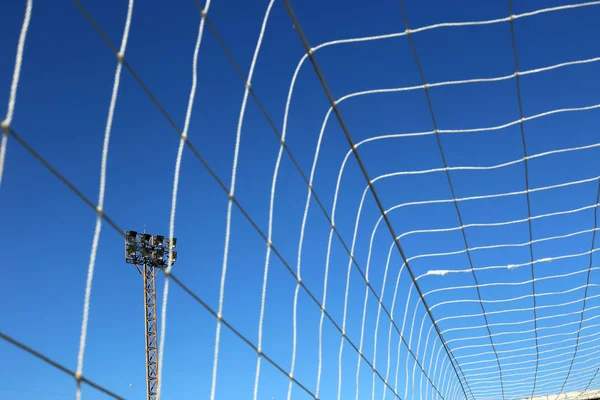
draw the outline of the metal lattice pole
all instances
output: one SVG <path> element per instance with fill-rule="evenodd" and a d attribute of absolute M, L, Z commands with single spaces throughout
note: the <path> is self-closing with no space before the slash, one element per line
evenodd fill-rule
<path fill-rule="evenodd" d="M 146 343 L 147 399 L 152 400 L 157 398 L 158 378 L 159 380 L 158 371 L 157 325 L 156 314 L 156 284 L 155 286 L 156 271 L 152 262 L 145 262 L 144 267 L 143 279 L 144 283 L 145 330 Z"/>

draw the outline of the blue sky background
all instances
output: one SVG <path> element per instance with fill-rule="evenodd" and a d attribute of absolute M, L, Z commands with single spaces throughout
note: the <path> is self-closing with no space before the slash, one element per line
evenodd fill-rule
<path fill-rule="evenodd" d="M 0 248 L 4 273 L 0 283 L 0 330 L 75 370 L 86 274 L 96 215 L 10 137 L 5 172 L 0 193 Z M 116 61 L 114 56 L 73 3 L 35 2 L 12 127 L 87 196 L 97 200 L 102 144 Z M 167 234 L 178 136 L 128 72 L 123 72 L 109 151 L 105 210 L 122 228 Z M 84 375 L 130 400 L 145 397 L 142 279 L 132 266 L 124 263 L 122 237 L 105 224 L 101 236 L 93 287 Z M 135 2 L 126 58 L 177 123 L 182 127 L 190 89 L 192 57 L 200 16 L 192 0 Z M 189 150 L 184 151 L 176 220 L 179 256 L 174 273 L 213 308 L 217 309 L 228 198 Z M 200 51 L 197 92 L 189 134 L 192 142 L 221 179 L 229 185 L 237 123 L 244 86 L 213 34 L 206 28 Z M 508 22 L 483 26 L 435 29 L 413 35 L 427 82 L 502 76 L 515 72 Z M 209 398 L 216 320 L 177 286 L 171 286 L 163 375 L 163 399 Z M 335 98 L 363 90 L 422 84 L 406 37 L 329 47 L 316 54 Z M 514 24 L 521 71 L 598 56 L 598 5 L 518 19 Z M 240 212 L 234 208 L 223 316 L 255 344 L 266 244 Z M 312 46 L 331 40 L 404 31 L 405 27 L 397 1 L 304 1 L 292 3 Z M 520 119 L 515 81 L 448 86 L 429 90 L 439 129 L 465 129 L 499 125 Z M 249 100 L 243 127 L 235 196 L 262 230 L 267 232 L 270 189 L 279 142 L 255 102 Z M 282 2 L 274 3 L 252 85 L 276 125 L 281 129 L 289 83 L 303 50 Z M 345 101 L 339 108 L 356 143 L 372 136 L 433 130 L 423 90 L 409 92 L 363 96 Z M 524 116 L 556 109 L 600 104 L 597 62 L 521 77 Z M 0 399 L 67 399 L 76 394 L 73 379 L 3 341 L 0 346 Z M 309 176 L 319 132 L 329 104 L 309 63 L 299 73 L 290 110 L 287 142 L 305 174 Z M 264 333 L 264 352 L 289 371 L 291 359 L 293 295 L 296 283 L 276 257 L 271 258 Z M 449 166 L 486 166 L 518 159 L 523 156 L 519 125 L 491 132 L 444 134 L 441 139 Z M 214 0 L 208 16 L 245 74 L 249 67 L 268 1 Z M 288 156 L 283 157 L 276 193 L 273 242 L 287 262 L 295 269 L 307 188 Z M 599 109 L 549 116 L 524 123 L 528 154 L 597 143 Z M 443 167 L 434 135 L 372 142 L 359 149 L 371 178 L 396 171 Z M 222 331 L 216 398 L 251 399 L 257 354 L 226 329 Z M 508 15 L 508 2 L 422 0 L 404 2 L 411 29 L 436 23 L 502 18 Z M 529 187 L 540 187 L 599 176 L 598 149 L 542 157 L 529 162 Z M 384 179 L 375 185 L 385 207 L 412 201 L 452 198 L 444 172 Z M 298 349 L 295 377 L 313 392 L 316 384 L 319 308 L 301 291 L 298 304 Z M 491 171 L 457 171 L 450 174 L 458 197 L 525 190 L 523 163 Z M 329 225 L 313 201 L 309 212 L 303 253 L 302 280 L 321 300 Z M 335 118 L 329 119 L 313 185 L 330 215 L 339 167 L 349 147 Z M 0 4 L 0 99 L 7 102 L 25 1 Z M 459 226 L 453 203 L 402 208 L 388 214 L 396 233 Z M 528 217 L 524 195 L 459 203 L 464 224 L 506 221 Z M 594 205 L 598 181 L 531 194 L 533 216 Z M 366 183 L 353 157 L 343 175 L 335 223 L 346 244 L 351 244 L 358 205 Z M 341 326 L 348 256 L 337 238 L 333 238 L 326 308 Z M 576 334 L 540 339 L 540 344 L 569 339 L 569 348 L 543 354 L 558 363 L 540 368 L 537 394 L 559 392 L 573 353 Z M 408 256 L 464 250 L 460 230 L 446 233 L 410 235 L 400 241 Z M 577 213 L 533 221 L 534 240 L 594 228 L 593 208 Z M 324 359 L 320 399 L 336 399 L 340 334 L 326 320 L 324 330 Z M 113 43 L 120 43 L 128 1 L 82 2 Z M 466 230 L 469 247 L 529 241 L 527 223 Z M 582 338 L 567 390 L 583 390 L 598 366 L 594 336 Z M 590 251 L 592 236 L 588 233 L 533 245 L 536 259 Z M 353 267 L 350 284 L 346 335 L 359 344 L 365 283 Z M 529 262 L 528 246 L 472 252 L 474 267 Z M 365 269 L 372 229 L 380 215 L 371 196 L 367 196 L 357 236 L 356 261 Z M 391 236 L 382 224 L 374 237 L 369 282 L 380 292 Z M 259 399 L 285 399 L 289 379 L 263 361 Z M 419 259 L 410 264 L 417 276 L 432 269 L 468 269 L 465 253 L 453 256 Z M 589 255 L 535 265 L 536 278 L 582 270 L 589 266 Z M 357 353 L 344 344 L 342 399 L 355 397 Z M 524 281 L 532 277 L 529 266 L 517 269 L 477 272 L 479 283 Z M 393 318 L 400 326 L 408 300 L 410 322 L 417 297 L 403 271 Z M 578 315 L 539 320 L 539 336 L 577 331 Z M 422 291 L 474 283 L 471 273 L 422 278 Z M 536 283 L 537 293 L 562 291 L 586 284 L 586 273 Z M 452 349 L 467 344 L 488 346 L 455 351 L 455 356 L 471 355 L 493 367 L 488 338 L 449 343 Z M 531 285 L 480 289 L 484 301 L 530 295 Z M 369 295 L 363 353 L 372 361 L 377 302 Z M 389 321 L 382 313 L 378 336 L 376 368 L 385 375 Z M 434 318 L 481 312 L 477 302 L 435 307 Z M 389 311 L 401 257 L 394 251 L 382 301 Z M 419 398 L 418 388 L 405 381 L 406 346 L 402 348 L 398 385 L 400 397 Z M 474 289 L 438 292 L 427 297 L 430 305 L 453 299 L 478 299 Z M 530 361 L 503 382 L 534 377 L 530 350 L 505 363 Z M 499 398 L 498 374 L 487 377 L 494 382 L 472 386 L 477 398 Z M 534 333 L 499 335 L 498 341 L 528 339 L 515 345 L 497 345 L 497 351 L 535 345 Z M 568 294 L 538 297 L 538 306 L 574 301 L 584 296 L 581 288 Z M 565 1 L 514 1 L 515 14 L 558 5 Z M 532 311 L 489 315 L 490 324 L 533 319 Z M 371 373 L 365 362 L 361 365 L 360 398 L 371 398 Z M 487 312 L 533 306 L 529 296 L 516 302 L 485 305 Z M 538 318 L 582 310 L 580 304 L 538 310 Z M 442 329 L 483 324 L 479 317 L 439 323 Z M 533 330 L 530 324 L 491 327 L 492 333 Z M 394 331 L 391 348 L 392 386 L 399 335 Z M 418 327 L 425 312 L 419 306 L 412 346 L 416 352 Z M 584 324 L 583 336 L 599 332 L 593 319 Z M 102 399 L 106 396 L 84 387 L 84 399 Z M 464 338 L 465 330 L 446 333 L 445 340 Z M 294 386 L 293 399 L 310 398 Z M 528 386 L 506 396 L 531 394 Z M 381 399 L 384 385 L 378 380 L 375 393 Z M 470 330 L 471 336 L 487 335 L 487 330 Z M 593 308 L 584 314 L 586 320 L 599 314 Z M 598 287 L 589 287 L 588 296 L 599 295 Z M 435 361 L 428 356 L 421 360 L 426 368 Z M 599 299 L 590 299 L 586 307 L 599 306 Z M 543 378 L 558 366 L 561 373 Z M 594 270 L 590 283 L 600 283 Z M 157 298 L 162 299 L 162 275 Z"/>

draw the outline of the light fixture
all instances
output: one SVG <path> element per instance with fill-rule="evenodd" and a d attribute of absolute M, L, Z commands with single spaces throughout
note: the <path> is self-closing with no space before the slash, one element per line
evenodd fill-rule
<path fill-rule="evenodd" d="M 135 244 L 128 244 L 127 247 L 127 252 L 128 256 L 134 257 L 136 255 L 137 247 Z"/>
<path fill-rule="evenodd" d="M 137 233 L 136 231 L 127 231 L 126 234 L 126 241 L 129 243 L 133 243 L 136 241 Z"/>
<path fill-rule="evenodd" d="M 142 247 L 140 251 L 143 257 L 145 258 L 149 258 L 150 256 L 150 250 L 148 248 L 144 247 Z"/>
<path fill-rule="evenodd" d="M 150 240 L 152 236 L 149 234 L 145 233 L 141 235 L 141 241 L 146 244 L 149 243 Z"/>
<path fill-rule="evenodd" d="M 155 238 L 155 246 L 162 245 L 165 238 L 163 235 L 156 235 Z"/>

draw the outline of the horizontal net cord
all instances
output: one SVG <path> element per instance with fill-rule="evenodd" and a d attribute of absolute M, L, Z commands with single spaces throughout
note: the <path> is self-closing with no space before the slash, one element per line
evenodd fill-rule
<path fill-rule="evenodd" d="M 524 353 L 517 355 L 499 357 L 500 360 L 505 360 L 524 357 L 530 356 L 534 356 L 537 354 L 541 354 L 552 353 L 556 351 L 561 350 L 568 349 L 574 347 L 574 343 L 573 345 L 569 345 L 560 347 L 553 347 L 552 349 L 540 351 L 535 353 Z M 517 349 L 513 350 L 513 352 L 521 352 L 527 350 L 536 349 L 536 347 L 540 348 L 544 346 L 553 346 L 557 343 L 565 342 L 563 339 L 563 341 L 551 343 L 541 344 L 537 346 L 525 347 L 521 347 Z M 497 360 L 486 359 L 486 360 L 467 362 L 461 363 L 461 366 L 480 364 L 495 361 Z M 600 340 L 600 338 L 596 338 L 588 341 L 579 342 L 582 344 L 589 344 L 594 343 Z M 590 336 L 596 336 L 600 335 L 600 331 L 599 333 L 593 334 Z M 571 338 L 566 341 L 568 341 L 573 340 L 573 341 L 577 338 Z M 482 356 L 479 353 L 478 356 Z"/>
<path fill-rule="evenodd" d="M 482 383 L 491 383 L 484 378 L 482 379 L 478 378 L 472 379 L 473 377 L 482 376 L 488 376 L 498 374 L 493 372 L 487 373 L 469 374 L 469 380 L 470 384 L 476 385 L 477 382 Z M 563 365 L 546 370 L 546 372 L 557 371 L 564 369 L 568 369 L 569 365 L 564 363 L 564 360 L 561 361 L 554 361 L 549 363 L 541 364 L 540 363 L 540 367 L 544 367 L 559 364 L 563 364 Z M 592 357 L 591 356 L 598 354 L 600 350 L 599 351 L 593 352 L 581 357 L 582 358 L 591 357 L 582 362 L 580 359 L 577 365 L 582 364 L 600 359 L 600 356 Z M 510 368 L 506 370 L 510 372 L 527 370 L 531 371 L 531 367 L 521 368 Z M 518 373 L 506 375 L 508 377 L 522 377 L 523 372 Z"/>
<path fill-rule="evenodd" d="M 565 355 L 572 354 L 572 350 L 567 352 L 563 352 L 555 355 L 544 357 L 539 358 L 540 361 L 545 360 L 549 360 L 565 356 Z M 514 362 L 504 363 L 502 367 L 507 366 L 521 365 L 536 362 L 536 359 L 528 360 Z M 471 371 L 480 371 L 494 367 L 490 366 L 488 367 L 479 367 L 467 369 L 463 369 L 464 372 Z M 600 344 L 595 346 L 587 347 L 586 350 L 600 349 Z M 465 363 L 460 365 L 464 367 Z M 570 346 L 562 348 L 570 348 Z"/>
<path fill-rule="evenodd" d="M 478 132 L 491 132 L 501 130 L 518 125 L 523 122 L 531 121 L 537 119 L 559 114 L 575 112 L 592 111 L 600 108 L 600 104 L 591 104 L 593 105 L 565 108 L 559 108 L 550 110 L 529 116 L 522 119 L 514 120 L 504 124 L 478 128 L 458 129 L 438 129 L 437 132 L 441 134 L 477 133 Z M 362 140 L 355 145 L 356 148 L 375 141 L 382 140 L 400 139 L 412 137 L 417 137 L 435 135 L 436 131 L 430 130 L 428 131 L 424 131 L 404 133 L 396 133 L 372 136 Z M 352 153 L 349 150 L 347 157 Z"/>
<path fill-rule="evenodd" d="M 582 311 L 573 311 L 573 312 L 551 315 L 552 316 L 538 317 L 537 320 L 542 321 L 548 319 L 565 317 L 566 316 L 577 315 L 582 313 Z M 490 327 L 495 326 L 510 326 L 523 324 L 527 323 L 531 323 L 534 321 L 531 319 L 529 320 L 525 320 L 513 322 L 499 323 L 489 325 Z M 478 326 L 474 327 L 462 328 L 458 328 L 452 329 L 455 331 L 459 330 L 474 329 L 478 329 L 485 328 L 485 326 Z M 586 312 L 600 308 L 600 306 L 596 306 L 592 307 L 586 308 Z M 451 330 L 446 330 L 444 332 L 448 332 Z"/>
<path fill-rule="evenodd" d="M 453 199 L 443 199 L 429 200 L 415 201 L 398 204 L 386 210 L 386 214 L 401 208 L 420 205 L 441 204 L 460 202 L 483 200 L 497 198 L 516 196 L 545 191 L 567 187 L 580 185 L 597 181 L 600 177 L 600 176 L 595 176 L 579 180 L 569 181 L 557 184 L 533 188 L 528 190 L 515 191 L 498 193 L 483 195 L 464 197 Z"/>
<path fill-rule="evenodd" d="M 440 318 L 440 322 L 455 319 L 470 318 L 479 317 L 483 314 L 472 314 L 456 315 L 445 317 Z M 495 314 L 517 312 L 530 311 L 533 309 L 527 307 L 523 308 L 519 308 L 509 309 L 498 311 L 491 311 L 487 314 Z M 578 299 L 572 301 L 561 303 L 549 305 L 539 306 L 539 308 L 549 308 L 560 307 L 577 303 L 583 301 L 583 299 Z M 591 299 L 599 297 L 599 295 L 595 295 L 589 296 L 586 298 Z"/>
<path fill-rule="evenodd" d="M 349 99 L 366 95 L 398 93 L 448 86 L 478 83 L 489 83 L 505 81 L 516 78 L 518 76 L 523 76 L 535 74 L 554 70 L 570 66 L 589 64 L 600 61 L 600 56 L 591 58 L 569 61 L 538 68 L 518 72 L 506 75 L 486 78 L 478 78 L 455 80 L 431 83 L 424 85 L 417 85 L 400 87 L 373 89 L 350 93 L 339 98 L 336 102 L 337 106 Z"/>
<path fill-rule="evenodd" d="M 488 368 L 493 369 L 497 368 L 497 365 L 490 365 L 489 367 L 485 367 L 470 369 L 462 369 L 466 373 L 472 371 L 482 370 Z M 540 360 L 548 360 L 569 354 L 573 351 L 568 351 L 555 356 L 538 358 Z M 554 352 L 561 349 L 566 349 L 568 348 L 572 349 L 573 345 L 560 348 L 554 348 L 550 350 L 538 352 L 540 353 L 538 354 Z M 505 366 L 512 365 L 517 365 L 536 362 L 536 360 L 528 360 L 523 362 L 503 364 L 503 371 Z M 551 346 L 557 343 L 547 343 L 537 346 L 533 346 L 529 349 L 535 349 L 538 347 Z M 600 339 L 598 338 L 592 340 L 580 343 L 581 344 L 588 344 L 593 343 Z M 488 362 L 492 364 L 496 363 L 497 359 L 489 359 L 481 362 Z M 507 357 L 506 358 L 522 357 L 527 355 L 521 354 L 517 356 Z M 585 349 L 588 350 L 599 348 L 600 346 L 590 347 Z M 583 337 L 598 336 L 600 333 L 589 335 Z M 461 363 L 461 367 L 470 364 L 474 364 L 472 363 Z M 523 349 L 519 349 L 511 350 L 511 352 L 522 351 Z M 496 375 L 498 372 L 490 372 L 489 375 Z M 574 338 L 561 341 L 564 342 L 576 339 Z M 535 356 L 537 353 L 531 353 L 530 356 Z M 490 351 L 488 353 L 492 355 L 496 353 Z M 506 359 L 499 356 L 499 360 Z M 557 363 L 549 363 L 548 365 L 552 365 Z M 596 318 L 591 318 L 587 320 L 595 319 Z M 478 374 L 481 375 L 488 375 L 486 374 Z M 595 325 L 591 327 L 598 326 L 599 325 Z M 522 368 L 525 370 L 529 368 Z M 576 332 L 572 332 L 574 335 Z M 533 341 L 533 338 L 529 339 Z M 508 369 L 509 371 L 514 369 Z M 579 321 L 573 322 L 578 323 Z M 594 352 L 593 354 L 598 352 Z"/>
<path fill-rule="evenodd" d="M 496 383 L 496 380 L 492 379 L 493 380 L 486 380 L 482 384 L 492 383 Z M 522 376 L 524 374 L 533 374 L 534 372 L 535 371 L 531 370 L 530 371 L 519 374 L 518 376 Z M 556 344 L 554 343 L 547 343 L 545 344 L 540 344 L 539 348 L 540 347 Z M 559 375 L 563 373 L 564 372 L 557 372 L 550 374 L 545 374 L 548 375 Z M 514 382 L 517 381 L 524 381 L 532 378 L 524 378 L 526 379 L 518 380 L 510 380 Z M 571 339 L 564 340 L 560 342 L 556 342 L 556 343 L 560 343 L 571 340 L 575 340 L 575 338 L 571 338 Z M 598 336 L 600 333 L 596 333 L 591 335 L 587 335 L 587 337 L 592 336 Z M 520 349 L 514 349 L 516 350 L 511 350 L 511 352 L 520 351 L 522 350 Z M 493 355 L 494 353 L 490 351 L 488 353 Z M 496 362 L 496 358 L 490 361 Z M 573 335 L 577 332 L 572 332 Z M 535 349 L 535 346 L 533 346 L 532 349 Z M 459 360 L 460 356 L 456 358 Z M 531 338 L 532 341 L 535 338 Z M 502 351 L 497 352 L 500 354 L 501 352 Z M 532 354 L 535 355 L 535 353 Z M 599 325 L 594 325 L 597 326 Z M 460 364 L 463 365 L 465 364 Z"/>
<path fill-rule="evenodd" d="M 505 387 L 505 397 L 511 399 L 519 398 L 519 400 L 530 399 L 523 394 L 527 392 L 530 396 L 531 390 L 531 384 L 533 377 L 528 379 L 529 383 L 523 383 L 517 386 L 507 384 Z M 499 391 L 494 391 L 494 389 L 485 389 L 479 390 L 473 389 L 480 396 L 486 396 L 487 398 L 499 396 Z M 576 388 L 584 386 L 589 380 L 589 376 L 583 376 L 573 381 L 576 381 L 569 386 Z M 550 379 L 540 379 L 538 382 L 542 381 L 545 387 L 551 388 L 552 383 L 556 381 L 555 377 Z M 541 398 L 545 400 L 555 400 L 557 396 L 549 397 L 542 397 L 537 395 L 533 398 L 537 399 Z M 561 395 L 560 399 L 565 400 L 578 398 L 576 397 L 562 397 Z M 536 390 L 536 392 L 540 391 L 553 393 L 554 391 Z M 558 386 L 555 391 L 558 393 Z M 585 372 L 589 375 L 591 372 Z M 591 371 L 593 374 L 593 367 Z M 528 387 L 530 391 L 527 391 Z"/>
<path fill-rule="evenodd" d="M 584 256 L 592 254 L 596 252 L 600 249 L 596 248 L 595 250 L 584 252 L 567 254 L 559 256 L 541 258 L 533 261 L 533 264 L 546 263 L 558 260 L 570 259 Z M 500 265 L 495 265 L 484 267 L 480 267 L 474 269 L 477 271 L 491 270 L 498 269 L 504 269 L 511 270 L 517 268 L 523 267 L 531 264 L 532 262 L 523 263 Z M 431 270 L 435 272 L 433 273 L 429 272 L 423 276 L 432 275 L 436 275 L 457 274 L 470 272 L 470 270 L 464 269 L 459 270 Z"/>
<path fill-rule="evenodd" d="M 510 388 L 514 391 L 518 390 L 521 388 L 528 387 L 531 385 L 531 381 L 534 377 L 527 377 L 527 378 L 512 380 L 508 381 L 506 387 Z M 543 376 L 537 379 L 541 382 L 551 384 L 556 382 L 555 376 L 563 374 L 563 372 L 556 372 L 548 374 L 539 374 Z M 588 368 L 582 369 L 578 371 L 580 375 L 592 373 L 599 368 L 595 366 L 593 366 Z M 575 380 L 575 383 L 583 383 L 588 381 L 589 377 L 582 376 Z M 483 394 L 484 390 L 480 390 L 482 391 L 478 391 L 479 394 Z M 478 385 L 474 385 L 474 388 L 478 387 L 479 383 Z"/>
<path fill-rule="evenodd" d="M 562 333 L 552 334 L 541 336 L 538 339 L 542 339 L 559 336 L 565 336 L 577 334 L 578 330 L 574 330 L 576 331 Z M 458 351 L 466 349 L 473 348 L 485 347 L 488 345 L 471 345 L 467 346 L 454 347 L 453 351 Z M 506 342 L 500 342 L 499 345 L 507 345 L 525 342 L 533 339 L 531 338 L 527 339 L 522 339 Z M 595 325 L 585 326 L 581 328 L 581 331 L 592 328 L 600 327 L 600 324 L 593 324 Z M 539 344 L 541 348 L 544 344 Z M 498 352 L 499 354 L 503 351 L 499 350 Z"/>
<path fill-rule="evenodd" d="M 569 238 L 588 233 L 592 233 L 599 230 L 599 228 L 580 230 L 561 235 L 552 236 L 519 243 L 506 243 L 494 245 L 490 245 L 471 247 L 468 250 L 473 251 L 487 250 L 503 248 L 520 247 L 524 247 L 533 244 L 556 240 Z M 542 277 L 537 277 L 528 281 L 516 282 L 510 282 L 484 283 L 477 285 L 480 287 L 486 287 L 502 285 L 519 285 L 540 280 L 552 279 L 555 277 L 564 277 L 579 273 L 579 271 L 572 273 Z M 467 251 L 465 248 L 460 250 L 437 253 L 431 253 L 419 254 L 409 258 L 409 261 L 431 257 L 439 257 L 463 254 Z M 464 270 L 430 270 L 426 273 L 421 275 L 416 279 L 421 279 L 428 276 L 435 275 L 442 277 L 452 272 L 461 272 Z M 474 288 L 474 285 L 465 285 L 461 286 L 456 286 L 432 290 L 425 293 L 424 296 L 438 292 L 442 290 L 450 290 Z M 497 266 L 479 267 L 482 268 L 502 268 L 513 269 L 526 265 L 524 264 L 506 264 L 503 266 Z M 550 262 L 552 257 L 545 257 L 537 260 L 537 262 Z"/>
<path fill-rule="evenodd" d="M 474 379 L 470 379 L 475 376 L 484 377 L 494 376 L 498 372 L 483 372 L 474 374 L 473 373 L 469 374 L 470 378 L 469 382 L 473 382 L 475 385 L 478 381 L 481 383 L 491 383 L 492 381 L 486 380 L 489 378 Z M 558 364 L 562 364 L 561 366 L 549 369 L 546 371 L 559 371 L 561 369 L 566 369 L 567 365 L 565 364 L 565 360 L 560 360 L 547 363 L 539 366 L 542 367 L 550 366 Z M 511 368 L 508 368 L 507 371 L 529 371 L 531 374 L 531 367 L 515 367 Z M 600 358 L 600 356 L 594 357 L 584 361 L 580 361 L 580 365 Z M 600 350 L 582 356 L 582 358 L 589 357 L 596 354 L 600 353 Z M 519 373 L 511 375 L 510 376 L 522 377 L 525 372 L 519 372 Z M 558 372 L 556 372 L 556 374 L 561 374 Z"/>
<path fill-rule="evenodd" d="M 334 199 L 334 205 L 332 215 L 332 220 L 335 221 L 335 211 L 337 204 L 338 195 L 344 170 L 347 163 L 354 150 L 365 144 L 380 140 L 397 139 L 408 137 L 412 137 L 434 135 L 437 133 L 452 133 L 450 134 L 481 132 L 495 131 L 505 129 L 512 126 L 518 125 L 524 122 L 563 113 L 577 112 L 595 110 L 600 108 L 600 104 L 594 104 L 594 105 L 578 107 L 555 109 L 536 114 L 506 123 L 487 127 L 462 129 L 439 129 L 432 131 L 393 134 L 378 136 L 374 136 L 363 140 L 354 145 L 354 149 L 349 150 L 346 154 L 339 168 Z M 333 109 L 334 108 L 330 108 L 322 124 L 319 136 L 319 144 L 324 136 L 327 123 Z M 313 174 L 318 158 L 319 150 L 320 146 L 317 146 L 315 157 L 313 164 Z M 376 177 L 369 182 L 371 184 L 380 178 Z M 523 162 L 528 159 L 523 157 Z M 441 171 L 447 171 L 444 167 Z"/>
<path fill-rule="evenodd" d="M 561 383 L 558 380 L 560 376 L 565 374 L 565 371 L 558 371 L 546 374 L 545 372 L 538 373 L 539 382 L 542 382 L 546 388 L 554 387 L 557 393 Z M 534 378 L 533 373 L 535 371 L 531 371 L 527 374 L 531 374 L 532 376 L 520 379 L 509 379 L 507 385 L 509 392 L 513 392 L 517 393 L 527 387 L 531 387 L 531 382 Z M 574 380 L 570 385 L 577 387 L 578 384 L 582 386 L 589 380 L 589 374 L 593 373 L 599 368 L 596 366 L 592 366 L 583 369 L 579 369 L 574 375 L 579 377 Z M 495 389 L 489 389 L 491 383 L 495 382 L 491 380 L 488 382 L 477 382 L 473 384 L 473 391 L 478 393 L 480 395 L 494 393 Z M 555 392 L 547 389 L 541 391 L 550 393 Z M 519 374 L 520 377 L 526 374 Z"/>
<path fill-rule="evenodd" d="M 579 321 L 572 321 L 559 325 L 550 326 L 544 327 L 538 327 L 533 329 L 520 331 L 504 332 L 500 332 L 492 334 L 492 336 L 519 335 L 521 335 L 538 331 L 546 330 L 550 329 L 563 328 L 567 326 L 579 324 Z M 489 336 L 476 336 L 464 338 L 458 338 L 452 341 L 456 342 L 466 340 L 473 340 L 486 338 Z M 583 320 L 585 322 L 592 321 L 599 317 L 600 315 L 596 315 Z M 571 314 L 572 315 L 583 314 L 583 311 L 578 311 Z M 449 339 L 446 343 L 452 342 Z M 600 307 L 593 307 L 596 309 Z"/>
<path fill-rule="evenodd" d="M 537 282 L 554 279 L 569 277 L 588 272 L 588 268 L 583 270 L 578 270 L 573 272 L 562 274 L 558 274 L 540 277 L 524 281 L 514 282 L 503 282 L 480 284 L 479 287 L 511 286 L 518 286 L 528 284 L 533 282 Z M 470 289 L 476 287 L 473 285 L 464 285 L 462 286 L 454 286 L 450 287 L 431 290 L 431 291 L 426 294 L 431 294 L 436 293 L 442 291 L 451 290 L 466 289 Z M 592 271 L 600 269 L 600 267 L 594 267 L 590 269 Z M 456 329 L 462 329 L 461 327 Z"/>
<path fill-rule="evenodd" d="M 524 223 L 530 221 L 558 216 L 573 214 L 592 209 L 599 206 L 600 204 L 597 203 L 577 208 L 530 216 L 531 218 L 518 219 L 500 222 L 474 223 L 466 224 L 462 226 L 457 226 L 449 228 L 440 228 L 416 230 L 407 232 L 398 236 L 398 239 L 411 235 L 427 233 L 442 233 L 477 227 L 478 228 L 496 227 Z"/>
<path fill-rule="evenodd" d="M 516 19 L 527 18 L 544 14 L 585 7 L 600 5 L 600 1 L 592 1 L 590 2 L 585 2 L 560 6 L 545 8 L 501 18 L 475 21 L 455 22 L 446 22 L 433 24 L 400 32 L 386 34 L 334 40 L 323 43 L 313 47 L 312 51 L 315 52 L 324 48 L 336 45 L 356 43 L 396 38 L 404 36 L 408 33 L 413 34 L 441 28 L 450 28 L 476 26 L 496 24 L 510 22 L 511 19 Z"/>
<path fill-rule="evenodd" d="M 575 287 L 562 291 L 544 292 L 532 294 L 529 294 L 511 298 L 494 300 L 482 300 L 482 302 L 489 304 L 494 304 L 511 302 L 535 297 L 542 297 L 554 295 L 559 295 L 571 293 L 578 290 L 585 289 L 587 286 L 592 287 L 596 287 L 600 286 L 600 284 L 591 284 L 587 285 L 583 285 Z M 437 303 L 429 309 L 433 309 L 439 306 L 461 303 L 471 303 L 475 301 L 478 302 L 478 301 L 471 299 L 460 299 L 456 300 L 453 300 L 442 302 Z M 503 310 L 500 312 L 508 312 L 511 310 Z"/>

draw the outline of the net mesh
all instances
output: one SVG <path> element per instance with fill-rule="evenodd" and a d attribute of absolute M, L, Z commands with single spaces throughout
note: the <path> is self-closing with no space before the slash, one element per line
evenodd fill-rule
<path fill-rule="evenodd" d="M 91 155 L 101 154 L 99 178 L 78 179 L 76 170 L 98 171 L 82 159 L 61 160 L 73 147 L 49 147 L 29 129 L 40 128 L 27 120 L 38 116 L 27 80 L 39 79 L 43 65 L 26 66 L 43 42 L 27 34 L 35 31 L 35 2 L 27 0 L 18 21 L 16 60 L 6 71 L 8 102 L 0 150 L 0 196 L 7 211 L 23 196 L 21 165 L 41 165 L 62 183 L 32 184 L 33 190 L 67 192 L 66 213 L 85 203 L 92 211 L 77 210 L 63 222 L 54 215 L 56 204 L 34 204 L 47 231 L 60 224 L 72 231 L 85 229 L 80 214 L 95 216 L 91 252 L 77 254 L 69 272 L 80 271 L 84 260 L 88 266 L 75 287 L 66 285 L 64 271 L 50 287 L 68 294 L 70 304 L 42 311 L 38 299 L 45 261 L 33 254 L 19 261 L 16 248 L 7 252 L 25 272 L 12 272 L 1 286 L 6 297 L 29 286 L 39 288 L 18 303 L 16 313 L 42 314 L 57 321 L 43 341 L 28 334 L 33 318 L 7 317 L 0 334 L 6 345 L 34 356 L 75 380 L 77 398 L 102 395 L 114 398 L 143 397 L 144 377 L 137 366 L 136 392 L 119 389 L 128 378 L 110 369 L 103 351 L 127 365 L 141 365 L 141 353 L 126 350 L 141 337 L 141 320 L 114 326 L 139 308 L 121 305 L 140 295 L 123 295 L 118 305 L 109 301 L 115 288 L 133 292 L 122 271 L 110 270 L 118 244 L 102 247 L 102 240 L 119 243 L 130 224 L 150 221 L 181 241 L 180 262 L 166 269 L 160 288 L 159 397 L 275 398 L 523 399 L 527 398 L 590 399 L 598 397 L 598 265 L 594 260 L 600 187 L 597 158 L 600 139 L 593 129 L 599 109 L 592 81 L 599 59 L 584 46 L 554 52 L 554 57 L 526 57 L 539 42 L 527 42 L 546 17 L 571 24 L 574 34 L 598 13 L 600 2 L 577 3 L 517 12 L 509 0 L 507 17 L 412 26 L 414 5 L 401 2 L 394 9 L 405 30 L 381 35 L 367 12 L 360 27 L 371 34 L 327 41 L 337 25 L 348 31 L 349 21 L 332 17 L 331 29 L 320 29 L 309 4 L 270 1 L 244 18 L 253 38 L 235 42 L 236 23 L 221 5 L 212 17 L 211 3 L 186 3 L 188 18 L 176 7 L 167 8 L 191 26 L 178 32 L 189 48 L 182 61 L 156 62 L 173 68 L 168 80 L 157 70 L 144 67 L 143 39 L 135 36 L 136 26 L 156 5 L 124 3 L 114 16 L 75 0 L 68 16 L 100 39 L 95 48 L 112 51 L 94 71 L 113 65 L 112 90 L 93 90 L 105 96 L 103 141 L 85 144 Z M 483 40 L 485 28 L 503 33 L 503 59 L 491 61 L 499 75 L 476 72 L 490 45 Z M 64 316 L 80 308 L 79 347 L 62 352 L 49 345 L 65 326 L 72 340 L 75 325 Z M 457 41 L 468 66 L 433 69 L 431 65 L 451 52 L 435 46 Z M 11 227 L 25 213 L 17 209 L 2 234 L 26 239 L 26 231 Z M 145 161 L 141 170 L 125 156 L 134 144 Z M 14 375 L 32 370 L 16 355 Z M 128 213 L 138 200 L 147 204 L 135 218 Z M 122 173 L 121 181 L 110 186 L 111 168 Z M 172 91 L 189 94 L 186 102 L 172 100 Z M 78 126 L 99 117 L 84 113 Z M 118 335 L 136 325 L 139 335 Z M 578 40 L 585 43 L 592 34 L 590 26 Z M 174 111 L 177 107 L 184 111 L 181 127 Z M 393 83 L 396 67 L 404 86 Z M 174 151 L 164 156 L 167 137 Z M 144 136 L 149 126 L 157 126 L 158 132 Z M 108 159 L 113 152 L 119 156 L 113 167 Z M 133 131 L 135 138 L 114 139 Z M 181 77 L 175 64 L 185 65 Z M 317 46 L 318 35 L 329 35 Z M 142 129 L 130 128 L 143 119 Z"/>

